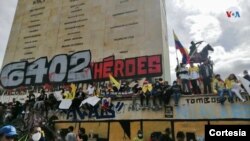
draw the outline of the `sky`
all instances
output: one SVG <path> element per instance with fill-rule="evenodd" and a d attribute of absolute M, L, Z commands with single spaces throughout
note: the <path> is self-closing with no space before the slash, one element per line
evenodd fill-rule
<path fill-rule="evenodd" d="M 170 54 L 171 75 L 172 81 L 175 79 L 175 74 L 174 69 L 177 63 L 176 59 L 173 35 L 173 29 L 184 47 L 189 48 L 191 41 L 198 41 L 202 40 L 206 42 L 198 48 L 198 51 L 208 43 L 214 48 L 214 52 L 210 52 L 211 59 L 214 61 L 214 73 L 221 74 L 222 78 L 227 77 L 230 73 L 234 73 L 238 75 L 242 75 L 243 70 L 248 70 L 250 73 L 250 14 L 247 9 L 250 9 L 250 1 L 248 0 L 166 0 L 168 32 L 168 39 Z M 17 3 L 17 0 L 0 0 L 0 66 L 2 66 L 2 62 L 7 44 L 14 16 Z M 238 9 L 240 14 L 240 18 L 228 18 L 226 12 L 232 9 L 232 7 Z M 181 56 L 178 52 L 178 59 L 181 60 Z"/>

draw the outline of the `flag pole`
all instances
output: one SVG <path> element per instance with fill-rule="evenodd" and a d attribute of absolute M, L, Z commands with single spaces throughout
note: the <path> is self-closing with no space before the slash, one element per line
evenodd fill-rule
<path fill-rule="evenodd" d="M 176 56 L 177 64 L 179 67 L 179 62 L 177 52 L 177 48 L 175 46 L 175 50 Z M 173 31 L 174 36 L 175 34 L 174 29 Z"/>
<path fill-rule="evenodd" d="M 175 71 L 177 72 L 179 69 L 179 61 L 177 53 L 177 48 L 175 47 L 176 58 L 177 62 L 177 66 Z M 173 33 L 175 37 L 175 33 L 173 29 Z M 174 40 L 175 40 L 175 39 L 174 38 Z"/>

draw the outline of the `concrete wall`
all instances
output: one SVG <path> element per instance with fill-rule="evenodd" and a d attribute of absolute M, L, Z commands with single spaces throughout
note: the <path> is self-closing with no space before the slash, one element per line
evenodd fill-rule
<path fill-rule="evenodd" d="M 111 103 L 114 105 L 112 109 L 113 113 L 109 112 L 103 115 L 100 114 L 100 107 L 98 113 L 100 115 L 95 115 L 96 121 L 101 120 L 99 121 L 108 120 L 134 120 L 143 119 L 147 120 L 152 119 L 158 120 L 159 119 L 192 119 L 190 120 L 199 119 L 249 119 L 250 115 L 250 108 L 249 110 L 250 99 L 249 95 L 243 95 L 243 98 L 246 99 L 246 102 L 241 102 L 238 98 L 234 97 L 234 103 L 231 103 L 226 100 L 223 106 L 219 102 L 218 96 L 214 95 L 207 96 L 201 95 L 203 96 L 182 96 L 179 101 L 179 106 L 173 106 L 174 104 L 173 98 L 171 98 L 170 105 L 161 109 L 154 109 L 152 104 L 152 100 L 149 101 L 149 108 L 141 108 L 139 99 L 136 100 L 134 104 L 133 104 L 131 99 L 121 100 L 115 100 Z M 0 99 L 3 102 L 11 102 L 13 98 L 22 102 L 28 97 L 24 95 L 19 96 L 1 96 Z M 65 118 L 67 117 L 63 116 L 58 118 L 63 121 L 71 120 Z M 84 115 L 86 116 L 80 120 L 89 120 L 88 115 Z"/>

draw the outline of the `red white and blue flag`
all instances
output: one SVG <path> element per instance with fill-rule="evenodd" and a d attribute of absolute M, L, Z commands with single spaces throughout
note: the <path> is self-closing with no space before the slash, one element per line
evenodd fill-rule
<path fill-rule="evenodd" d="M 190 57 L 188 52 L 186 48 L 182 47 L 184 46 L 182 45 L 174 31 L 173 31 L 175 43 L 176 49 L 177 49 L 181 52 L 182 56 L 182 63 L 187 64 L 189 64 L 190 60 Z"/>

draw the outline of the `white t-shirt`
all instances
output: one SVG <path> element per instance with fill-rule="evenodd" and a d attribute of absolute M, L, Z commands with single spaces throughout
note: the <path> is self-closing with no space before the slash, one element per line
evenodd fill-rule
<path fill-rule="evenodd" d="M 189 79 L 188 69 L 185 67 L 181 67 L 180 70 L 180 72 L 186 71 L 188 73 L 184 74 L 181 74 L 179 75 L 181 79 Z"/>
<path fill-rule="evenodd" d="M 95 87 L 93 86 L 89 86 L 87 90 L 88 95 L 93 95 L 95 90 Z"/>
<path fill-rule="evenodd" d="M 234 83 L 231 90 L 235 92 L 238 92 L 241 91 L 239 90 L 244 91 L 242 88 L 240 83 Z"/>
<path fill-rule="evenodd" d="M 67 134 L 65 138 L 66 141 L 78 141 L 76 139 L 76 135 L 73 133 L 71 132 Z"/>

